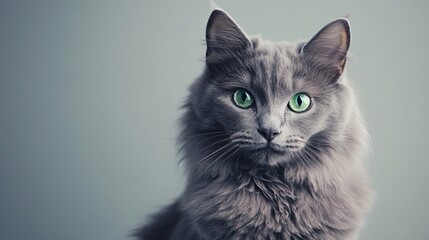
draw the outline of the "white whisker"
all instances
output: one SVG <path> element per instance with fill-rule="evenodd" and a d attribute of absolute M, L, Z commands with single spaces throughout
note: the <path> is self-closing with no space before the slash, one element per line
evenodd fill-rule
<path fill-rule="evenodd" d="M 236 147 L 235 145 L 231 145 L 233 146 L 231 147 L 230 148 L 226 150 L 221 154 L 214 160 L 212 162 L 202 173 L 205 174 L 216 162 L 224 156 Z M 230 144 L 229 146 L 231 146 Z M 228 159 L 227 157 L 226 159 Z"/>

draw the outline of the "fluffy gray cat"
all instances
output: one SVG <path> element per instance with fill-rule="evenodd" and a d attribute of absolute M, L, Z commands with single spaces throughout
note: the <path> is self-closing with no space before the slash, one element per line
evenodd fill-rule
<path fill-rule="evenodd" d="M 368 186 L 363 159 L 366 153 L 368 136 L 352 90 L 345 77 L 344 70 L 350 42 L 350 27 L 347 19 L 338 19 L 323 27 L 310 41 L 294 43 L 264 41 L 258 38 L 249 39 L 232 18 L 222 10 L 214 10 L 209 19 L 206 30 L 206 66 L 203 73 L 191 87 L 189 97 L 184 107 L 179 143 L 186 168 L 187 180 L 185 191 L 177 201 L 155 216 L 150 223 L 144 226 L 134 234 L 140 240 L 205 240 L 222 239 L 245 240 L 311 240 L 355 240 L 370 206 L 372 193 Z"/>

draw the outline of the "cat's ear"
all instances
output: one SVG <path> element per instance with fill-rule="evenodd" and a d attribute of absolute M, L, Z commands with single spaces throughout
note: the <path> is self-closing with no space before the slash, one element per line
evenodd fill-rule
<path fill-rule="evenodd" d="M 350 44 L 351 37 L 350 30 L 350 25 L 348 19 L 337 19 L 324 27 L 308 42 L 301 48 L 301 54 L 306 58 L 307 58 L 318 67 L 324 67 L 331 78 L 336 80 L 343 72 L 347 58 L 347 54 Z"/>
<path fill-rule="evenodd" d="M 206 42 L 207 46 L 206 55 L 206 60 L 208 63 L 213 62 L 217 62 L 221 60 L 226 56 L 233 56 L 240 52 L 245 50 L 251 47 L 253 45 L 249 39 L 234 20 L 225 12 L 219 9 L 215 9 L 211 14 L 206 28 Z"/>

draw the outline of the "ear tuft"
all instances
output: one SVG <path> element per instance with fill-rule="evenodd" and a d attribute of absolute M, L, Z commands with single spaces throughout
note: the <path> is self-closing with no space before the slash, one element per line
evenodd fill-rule
<path fill-rule="evenodd" d="M 207 24 L 206 31 L 206 40 L 207 46 L 206 57 L 208 61 L 215 61 L 220 59 L 226 54 L 233 52 L 237 52 L 242 51 L 251 47 L 252 43 L 234 20 L 225 12 L 219 9 L 215 9 L 211 14 Z"/>

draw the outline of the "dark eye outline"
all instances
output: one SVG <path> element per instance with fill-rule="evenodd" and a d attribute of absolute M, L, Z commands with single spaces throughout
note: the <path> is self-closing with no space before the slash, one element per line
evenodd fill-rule
<path fill-rule="evenodd" d="M 311 109 L 311 108 L 313 104 L 313 98 L 306 92 L 300 92 L 295 94 L 294 94 L 290 100 L 289 100 L 287 105 L 288 109 L 295 113 L 304 113 Z M 297 111 L 293 109 L 290 105 L 290 103 L 295 96 L 300 95 L 300 94 L 304 94 L 305 95 L 310 99 L 310 103 L 308 107 L 305 110 L 301 111 Z"/>
<path fill-rule="evenodd" d="M 252 108 L 255 104 L 255 98 L 253 94 L 248 90 L 244 88 L 237 88 L 236 90 L 232 92 L 231 97 L 231 101 L 238 107 L 242 109 L 247 109 Z M 245 92 L 250 96 L 253 101 L 252 101 L 251 105 L 250 105 L 246 107 L 240 106 L 235 100 L 235 95 L 236 95 L 238 91 L 240 91 L 241 90 Z"/>

